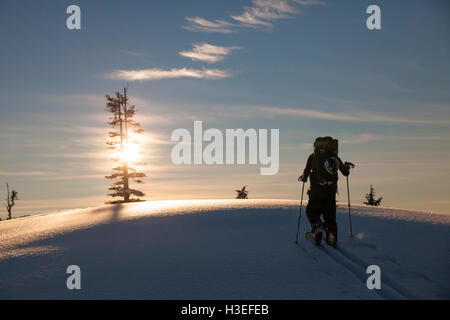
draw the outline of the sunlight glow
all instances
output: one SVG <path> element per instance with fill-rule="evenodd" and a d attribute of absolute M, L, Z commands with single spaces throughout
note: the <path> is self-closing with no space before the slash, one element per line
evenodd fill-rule
<path fill-rule="evenodd" d="M 134 162 L 138 160 L 140 156 L 139 151 L 138 145 L 133 144 L 129 144 L 131 145 L 126 146 L 123 151 L 122 153 L 122 157 L 125 161 L 130 162 Z"/>
<path fill-rule="evenodd" d="M 124 161 L 130 164 L 137 165 L 141 160 L 143 156 L 141 153 L 141 145 L 143 137 L 139 135 L 134 134 L 130 134 L 127 140 L 129 140 L 124 142 L 123 150 L 114 150 L 112 154 L 113 154 L 113 159 L 119 159 L 120 161 Z"/>

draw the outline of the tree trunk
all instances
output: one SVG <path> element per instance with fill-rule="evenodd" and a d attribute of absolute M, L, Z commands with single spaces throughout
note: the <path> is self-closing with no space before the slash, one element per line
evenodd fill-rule
<path fill-rule="evenodd" d="M 129 184 L 128 167 L 128 163 L 126 159 L 124 159 L 123 164 L 123 169 L 124 191 L 124 202 L 129 202 L 130 195 L 129 190 Z M 125 128 L 123 135 L 125 141 L 125 145 L 128 146 L 128 128 L 127 123 L 128 125 L 127 114 L 127 97 L 126 88 L 124 88 L 124 98 L 123 102 L 124 112 L 124 124 Z"/>

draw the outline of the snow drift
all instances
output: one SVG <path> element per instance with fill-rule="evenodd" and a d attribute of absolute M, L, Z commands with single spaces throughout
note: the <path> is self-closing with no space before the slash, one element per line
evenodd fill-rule
<path fill-rule="evenodd" d="M 450 299 L 449 239 L 450 216 L 394 209 L 353 206 L 353 220 L 354 238 L 348 237 L 347 208 L 343 203 L 338 206 L 339 242 L 338 251 L 326 246 L 318 248 L 303 239 L 308 224 L 303 212 L 299 245 L 294 244 L 298 211 L 298 201 L 286 200 L 187 200 L 183 201 L 158 201 L 73 210 L 0 222 L 0 299 L 243 299 Z M 368 290 L 366 286 L 366 269 L 368 265 L 378 265 L 381 269 L 382 290 Z M 66 267 L 77 264 L 81 269 L 81 290 L 68 290 L 66 286 Z"/>

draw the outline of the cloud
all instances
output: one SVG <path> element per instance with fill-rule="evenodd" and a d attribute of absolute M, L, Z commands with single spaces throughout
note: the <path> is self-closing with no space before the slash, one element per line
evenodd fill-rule
<path fill-rule="evenodd" d="M 437 119 L 426 119 L 416 118 L 418 119 L 383 115 L 361 111 L 357 112 L 353 112 L 350 114 L 345 114 L 341 112 L 333 113 L 307 109 L 298 109 L 274 107 L 267 107 L 264 106 L 260 107 L 248 107 L 249 111 L 251 108 L 255 114 L 270 116 L 278 115 L 283 116 L 317 119 L 328 120 L 353 122 L 370 123 L 392 123 L 434 125 L 450 125 L 450 121 Z"/>
<path fill-rule="evenodd" d="M 239 14 L 232 15 L 230 16 L 234 23 L 232 23 L 222 20 L 210 21 L 200 17 L 187 17 L 186 20 L 188 20 L 190 24 L 182 28 L 192 31 L 230 33 L 234 32 L 233 27 L 262 28 L 269 28 L 273 26 L 273 22 L 277 20 L 290 18 L 294 15 L 298 14 L 302 11 L 298 7 L 303 7 L 320 4 L 324 4 L 322 1 L 310 0 L 253 0 L 251 6 L 244 7 L 243 12 Z"/>
<path fill-rule="evenodd" d="M 409 125 L 450 125 L 450 121 L 445 114 L 436 112 L 432 119 L 419 114 L 415 117 L 392 115 L 364 111 L 356 107 L 347 112 L 342 111 L 336 112 L 308 109 L 273 106 L 241 105 L 194 105 L 187 107 L 185 102 L 175 115 L 169 112 L 166 103 L 159 101 L 149 101 L 145 98 L 133 96 L 133 102 L 143 110 L 153 110 L 155 114 L 147 115 L 143 113 L 139 115 L 139 119 L 144 118 L 147 123 L 171 123 L 176 122 L 181 112 L 186 119 L 194 120 L 201 116 L 204 120 L 213 121 L 217 118 L 217 113 L 221 114 L 220 119 L 227 118 L 273 118 L 290 117 L 347 122 L 374 123 L 395 123 Z M 44 100 L 64 106 L 82 106 L 89 108 L 104 105 L 104 96 L 100 93 L 95 95 L 61 94 L 48 94 L 39 96 Z M 44 127 L 37 125 L 39 130 L 47 129 L 63 131 L 86 132 L 102 135 L 103 131 L 99 128 L 85 127 L 74 128 L 68 123 L 61 124 L 62 119 L 56 118 L 53 127 L 49 120 L 50 114 L 41 114 L 42 118 L 38 118 L 46 123 Z M 11 133 L 15 126 L 11 124 L 0 124 L 0 130 Z M 33 129 L 38 115 L 32 115 L 33 122 L 25 128 L 20 128 L 21 132 L 28 129 Z M 240 112 L 230 112 L 230 108 L 236 108 Z M 147 70 L 135 71 L 122 71 L 117 72 L 144 72 Z M 101 114 L 98 114 L 99 124 L 102 120 Z M 91 114 L 90 118 L 97 118 L 96 114 Z M 231 76 L 225 71 L 217 70 L 224 73 L 228 76 Z M 167 72 L 174 70 L 193 70 L 185 69 L 173 69 Z M 204 70 L 194 70 L 198 72 L 207 72 Z M 129 80 L 140 80 L 133 77 Z M 78 114 L 74 114 L 70 117 L 77 117 Z M 122 74 L 114 74 L 114 76 L 122 76 Z M 441 139 L 441 136 L 436 136 L 436 139 Z M 151 78 L 142 80 L 155 80 Z M 169 109 L 173 110 L 174 106 Z"/>
<path fill-rule="evenodd" d="M 278 0 L 253 0 L 253 6 L 249 7 L 245 7 L 243 13 L 239 15 L 232 15 L 231 18 L 241 23 L 247 27 L 271 27 L 272 25 L 271 21 L 276 21 L 274 20 L 289 18 L 291 15 L 299 13 L 298 9 L 291 5 L 290 5 L 288 1 Z"/>
<path fill-rule="evenodd" d="M 139 52 L 129 51 L 121 50 L 120 53 L 129 55 L 134 56 L 139 56 L 143 55 L 143 54 Z"/>
<path fill-rule="evenodd" d="M 323 1 L 317 0 L 290 0 L 298 4 L 307 7 L 305 6 L 318 5 L 323 5 L 324 3 Z"/>
<path fill-rule="evenodd" d="M 380 136 L 372 134 L 363 133 L 353 138 L 341 140 L 341 143 L 346 144 L 356 144 L 369 142 L 374 141 L 379 139 L 383 139 Z"/>
<path fill-rule="evenodd" d="M 165 70 L 157 68 L 152 69 L 132 70 L 116 70 L 104 76 L 107 78 L 115 80 L 138 81 L 148 81 L 165 79 L 182 78 L 187 78 L 206 79 L 211 80 L 227 78 L 231 76 L 231 75 L 228 71 L 216 69 L 195 69 L 183 68 L 179 69 L 173 68 L 169 70 Z"/>
<path fill-rule="evenodd" d="M 355 108 L 346 112 L 341 110 L 335 112 L 331 111 L 322 111 L 310 109 L 292 108 L 273 106 L 213 104 L 188 104 L 184 102 L 178 106 L 178 102 L 169 106 L 163 101 L 149 101 L 143 97 L 133 97 L 133 101 L 143 110 L 150 110 L 154 113 L 148 115 L 148 121 L 151 121 L 155 113 L 161 115 L 165 119 L 167 123 L 175 123 L 181 118 L 187 121 L 191 121 L 200 119 L 210 122 L 221 122 L 225 119 L 281 119 L 285 118 L 312 119 L 344 122 L 367 123 L 380 123 L 380 124 L 393 123 L 412 125 L 449 126 L 450 122 L 444 114 L 436 115 L 432 118 L 425 118 L 424 115 L 419 114 L 414 117 L 411 114 L 409 117 L 368 112 L 361 109 Z M 363 135 L 361 139 L 375 139 L 379 136 L 369 135 Z M 433 139 L 441 140 L 445 137 L 436 134 Z M 147 114 L 140 114 L 139 119 L 143 118 L 146 121 Z M 220 113 L 220 117 L 216 116 Z"/>
<path fill-rule="evenodd" d="M 240 22 L 245 26 L 254 28 L 263 26 L 266 27 L 270 27 L 273 25 L 269 22 L 258 19 L 255 15 L 248 12 L 244 12 L 243 14 L 235 16 L 232 16 L 232 18 L 239 22 Z"/>
<path fill-rule="evenodd" d="M 187 17 L 186 19 L 190 23 L 182 28 L 190 31 L 199 32 L 224 33 L 223 34 L 233 33 L 234 31 L 230 29 L 234 24 L 221 20 L 210 21 L 203 18 L 196 16 L 198 17 Z"/>
<path fill-rule="evenodd" d="M 182 51 L 178 53 L 185 57 L 190 58 L 195 61 L 198 61 L 210 63 L 215 63 L 224 59 L 226 55 L 230 54 L 232 50 L 240 49 L 240 47 L 227 47 L 217 46 L 206 43 L 199 44 L 194 44 L 192 51 Z"/>
<path fill-rule="evenodd" d="M 370 134 L 366 133 L 364 133 L 348 138 L 339 139 L 340 143 L 345 144 L 357 144 L 370 142 L 378 140 L 385 140 L 389 138 L 386 136 Z M 305 147 L 310 147 L 311 143 L 309 142 L 307 143 L 303 143 L 302 146 Z M 398 137 L 396 136 L 392 136 L 391 139 L 394 138 L 398 139 Z M 336 134 L 329 134 L 332 136 L 336 136 Z M 293 146 L 291 147 L 295 147 L 297 146 Z"/>
<path fill-rule="evenodd" d="M 43 176 L 48 174 L 48 172 L 40 171 L 28 171 L 14 172 L 0 171 L 0 176 L 10 176 L 14 177 L 15 176 Z"/>
<path fill-rule="evenodd" d="M 351 121 L 358 121 L 359 119 L 358 117 L 351 115 L 347 115 L 340 113 L 332 113 L 319 111 L 315 110 L 305 109 L 296 109 L 286 108 L 272 107 L 268 107 L 262 106 L 264 107 L 252 107 L 257 109 L 260 113 L 268 115 L 278 115 L 294 117 L 298 117 L 318 119 L 328 120 Z"/>

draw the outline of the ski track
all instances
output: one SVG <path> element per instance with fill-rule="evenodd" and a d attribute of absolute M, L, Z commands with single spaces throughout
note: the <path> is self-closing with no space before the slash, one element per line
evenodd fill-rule
<path fill-rule="evenodd" d="M 366 271 L 369 264 L 349 252 L 340 245 L 335 249 L 323 244 L 317 246 L 308 240 L 307 241 L 310 245 L 318 249 L 350 272 L 366 286 L 367 275 Z M 373 289 L 382 299 L 396 300 L 421 299 L 421 298 L 407 290 L 397 283 L 389 276 L 385 273 L 382 272 L 381 277 L 381 289 Z M 306 249 L 302 245 L 302 249 L 309 254 Z M 317 263 L 318 261 L 317 257 L 312 257 Z"/>
<path fill-rule="evenodd" d="M 381 276 L 382 282 L 382 286 L 387 284 L 390 287 L 406 298 L 409 299 L 421 299 L 423 298 L 417 295 L 418 294 L 413 293 L 405 288 L 394 280 L 387 274 L 382 272 Z M 369 264 L 365 262 L 361 259 L 347 251 L 346 249 L 341 246 L 337 249 L 343 256 L 357 264 L 361 266 L 366 270 L 366 269 Z M 395 262 L 397 265 L 399 263 Z"/>

